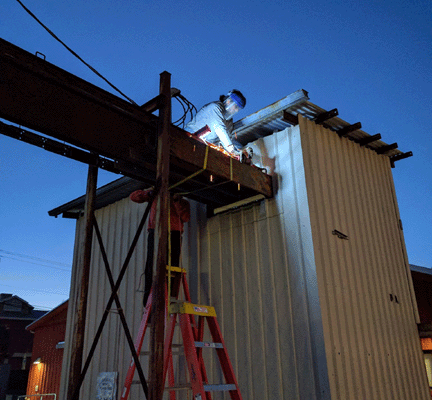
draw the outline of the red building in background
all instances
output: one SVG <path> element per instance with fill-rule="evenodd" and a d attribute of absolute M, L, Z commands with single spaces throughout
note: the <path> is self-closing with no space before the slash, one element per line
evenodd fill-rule
<path fill-rule="evenodd" d="M 33 349 L 32 354 L 32 362 L 27 387 L 27 395 L 31 395 L 56 394 L 58 399 L 59 392 L 62 362 L 68 304 L 68 300 L 38 319 L 31 324 L 26 329 L 34 333 Z"/>
<path fill-rule="evenodd" d="M 26 330 L 26 326 L 42 316 L 46 311 L 35 310 L 28 302 L 15 295 L 1 292 L 0 297 L 0 400 L 9 399 L 14 399 L 19 395 L 25 394 L 31 361 L 33 341 L 33 335 Z"/>
<path fill-rule="evenodd" d="M 414 265 L 410 265 L 411 273 L 420 317 L 419 332 L 422 347 L 424 355 L 427 374 L 432 398 L 432 269 L 427 268 Z"/>

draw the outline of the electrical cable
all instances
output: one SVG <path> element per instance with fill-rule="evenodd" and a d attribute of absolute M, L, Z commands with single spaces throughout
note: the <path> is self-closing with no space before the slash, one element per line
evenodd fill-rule
<path fill-rule="evenodd" d="M 52 266 L 47 265 L 34 262 L 11 257 L 9 256 L 0 255 L 0 262 L 2 258 L 7 258 L 16 261 L 42 266 L 48 268 L 54 269 L 66 272 L 71 273 L 71 269 L 66 269 L 58 267 Z"/>
<path fill-rule="evenodd" d="M 182 95 L 179 93 L 174 96 L 178 102 L 179 102 L 183 109 L 183 115 L 177 120 L 173 122 L 173 124 L 180 127 L 180 126 L 184 129 L 185 122 L 188 115 L 189 114 L 190 114 L 190 118 L 193 119 L 194 111 L 197 112 L 197 110 L 195 106 L 188 100 Z"/>
<path fill-rule="evenodd" d="M 40 261 L 46 263 L 62 266 L 71 268 L 70 267 L 70 265 L 65 263 L 58 262 L 32 256 L 21 254 L 14 252 L 4 250 L 0 249 L 0 253 L 3 253 L 14 256 L 23 258 L 27 258 L 33 260 Z M 2 257 L 1 254 L 0 255 L 0 257 Z"/>
<path fill-rule="evenodd" d="M 181 117 L 177 120 L 173 122 L 174 125 L 179 126 L 180 126 L 181 122 L 182 122 L 184 126 L 184 122 L 185 116 L 187 113 L 187 109 L 182 101 L 179 100 L 177 96 L 174 98 L 179 102 L 183 109 L 183 113 L 182 117 Z M 180 123 L 178 122 L 181 121 Z"/>
<path fill-rule="evenodd" d="M 102 79 L 110 86 L 119 93 L 132 103 L 132 104 L 137 105 L 136 103 L 122 92 L 110 82 L 94 68 L 86 62 L 75 52 L 69 47 L 61 40 L 46 26 L 20 1 L 22 0 L 16 0 L 24 9 L 27 13 L 35 19 L 47 32 L 59 42 L 71 53 L 89 68 L 93 72 Z"/>
<path fill-rule="evenodd" d="M 68 296 L 68 294 L 54 292 L 52 291 L 47 291 L 39 289 L 24 289 L 21 285 L 20 287 L 16 286 L 9 285 L 1 283 L 0 282 L 0 286 L 8 287 L 16 289 L 19 289 L 20 291 L 29 292 L 48 293 L 47 294 L 63 296 Z"/>

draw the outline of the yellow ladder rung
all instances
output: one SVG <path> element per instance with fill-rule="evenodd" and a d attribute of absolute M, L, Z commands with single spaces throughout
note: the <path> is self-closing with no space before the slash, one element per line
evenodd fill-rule
<path fill-rule="evenodd" d="M 169 311 L 170 314 L 190 314 L 202 316 L 212 317 L 216 317 L 215 307 L 210 306 L 198 305 L 186 302 L 180 302 L 178 303 L 170 304 Z"/>

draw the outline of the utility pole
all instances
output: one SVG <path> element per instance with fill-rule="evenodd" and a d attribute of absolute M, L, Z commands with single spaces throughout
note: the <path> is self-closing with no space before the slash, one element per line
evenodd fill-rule
<path fill-rule="evenodd" d="M 72 344 L 67 395 L 67 400 L 71 400 L 80 379 L 82 366 L 85 328 L 89 280 L 93 231 L 94 211 L 98 171 L 97 167 L 89 165 L 87 182 L 85 206 L 84 212 L 85 224 L 85 229 L 84 242 L 82 246 L 82 265 L 79 295 L 77 300 L 76 317 L 72 335 L 73 339 Z"/>
<path fill-rule="evenodd" d="M 149 400 L 161 400 L 163 396 L 164 382 L 163 378 L 164 364 L 165 309 L 165 282 L 167 259 L 168 237 L 168 223 L 170 202 L 169 185 L 170 149 L 169 132 L 171 121 L 171 90 L 170 85 L 171 75 L 165 71 L 160 74 L 160 85 L 161 105 L 159 109 L 159 121 L 157 155 L 157 163 L 156 186 L 159 189 L 155 201 L 157 201 L 157 233 L 158 239 L 156 263 L 156 275 L 153 286 L 153 296 L 152 319 L 150 342 L 149 379 Z"/>

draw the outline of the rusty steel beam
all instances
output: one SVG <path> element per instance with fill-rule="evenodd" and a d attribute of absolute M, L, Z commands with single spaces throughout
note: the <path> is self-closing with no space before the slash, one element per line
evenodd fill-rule
<path fill-rule="evenodd" d="M 117 169 L 132 171 L 135 178 L 141 178 L 147 182 L 150 178 L 154 182 L 156 178 L 156 141 L 159 118 L 151 113 L 75 76 L 36 56 L 0 38 L 0 118 L 10 121 L 94 153 L 113 160 Z M 208 152 L 208 161 L 205 176 L 211 174 L 240 185 L 243 190 L 235 194 L 242 198 L 259 193 L 268 197 L 272 197 L 271 177 L 256 168 L 234 161 L 222 153 L 210 148 Z M 198 156 L 206 146 L 192 138 L 180 128 L 170 125 L 169 132 L 172 143 L 171 154 L 171 162 L 175 164 L 186 164 L 196 171 L 202 168 L 203 158 Z M 157 96 L 144 107 L 152 111 L 161 97 Z M 170 175 L 170 184 L 175 183 L 176 177 Z"/>
<path fill-rule="evenodd" d="M 239 183 L 241 187 L 254 190 L 268 197 L 272 197 L 272 184 L 270 176 L 262 172 L 260 168 L 241 163 L 237 160 L 231 158 L 218 151 L 208 147 L 202 142 L 191 137 L 185 140 L 183 132 L 180 128 L 172 126 L 170 132 L 171 156 L 182 160 L 183 163 L 187 163 L 195 167 L 195 169 L 206 169 L 202 172 L 207 176 L 214 175 L 235 183 Z M 208 151 L 206 163 L 206 151 Z"/>
<path fill-rule="evenodd" d="M 146 113 L 130 103 L 115 96 L 5 41 L 0 38 L 0 64 L 1 68 L 0 85 L 0 117 L 10 121 L 97 153 L 104 156 L 119 159 L 129 159 L 130 150 L 144 154 L 148 151 L 151 135 L 155 133 L 157 118 Z"/>

